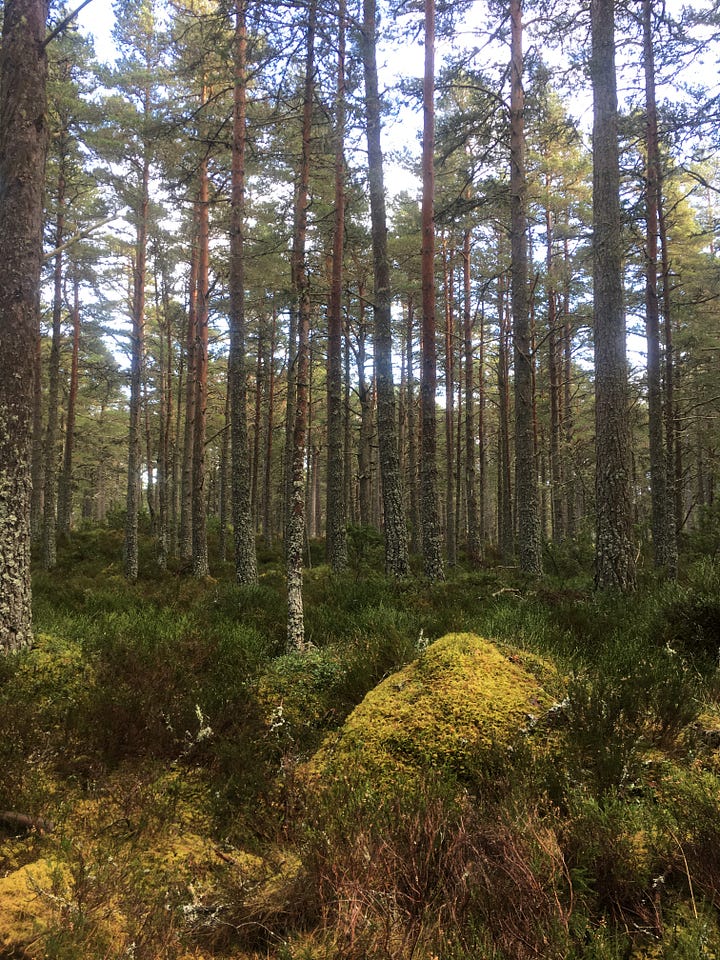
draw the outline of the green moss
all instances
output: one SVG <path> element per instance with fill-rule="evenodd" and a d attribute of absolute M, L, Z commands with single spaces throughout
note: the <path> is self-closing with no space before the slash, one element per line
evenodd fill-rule
<path fill-rule="evenodd" d="M 69 877 L 65 868 L 51 860 L 41 860 L 23 867 L 0 880 L 0 954 L 10 957 L 27 955 L 23 949 L 37 942 L 49 929 L 56 917 L 56 905 L 68 889 Z"/>
<path fill-rule="evenodd" d="M 528 726 L 529 718 L 542 716 L 555 699 L 533 674 L 538 672 L 536 659 L 534 672 L 527 669 L 519 652 L 505 654 L 492 643 L 472 634 L 449 634 L 434 643 L 417 659 L 379 684 L 349 716 L 338 736 L 326 742 L 312 765 L 316 773 L 351 770 L 358 773 L 405 772 L 448 768 L 461 775 L 474 764 L 479 753 L 510 747 L 520 731 Z M 558 685 L 560 679 L 547 664 L 542 671 Z"/>

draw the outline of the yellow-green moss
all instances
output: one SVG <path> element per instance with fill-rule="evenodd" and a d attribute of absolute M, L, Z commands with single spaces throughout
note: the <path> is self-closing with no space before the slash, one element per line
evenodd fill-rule
<path fill-rule="evenodd" d="M 0 880 L 0 955 L 34 957 L 36 946 L 38 956 L 42 956 L 42 949 L 37 945 L 57 918 L 58 912 L 57 904 L 63 900 L 69 886 L 69 878 L 67 869 L 50 859 L 44 859 L 23 867 Z"/>
<path fill-rule="evenodd" d="M 533 671 L 527 668 L 520 653 L 503 653 L 493 643 L 472 634 L 450 634 L 435 642 L 417 659 L 379 684 L 350 715 L 338 735 L 324 745 L 311 766 L 320 774 L 325 768 L 363 773 L 416 771 L 420 769 L 449 767 L 460 773 L 483 750 L 508 747 L 520 731 L 549 708 L 556 699 L 536 677 L 541 673 L 559 683 L 557 674 L 548 663 L 540 671 L 538 658 L 533 658 Z"/>

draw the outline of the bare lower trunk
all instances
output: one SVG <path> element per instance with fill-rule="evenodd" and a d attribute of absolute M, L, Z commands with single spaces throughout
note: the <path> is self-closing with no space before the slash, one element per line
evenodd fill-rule
<path fill-rule="evenodd" d="M 0 651 L 11 652 L 32 644 L 30 564 L 31 429 L 41 263 L 42 197 L 47 140 L 46 95 L 47 63 L 43 41 L 48 8 L 42 0 L 17 0 L 5 6 L 0 64 L 0 274 L 0 504 Z"/>
<path fill-rule="evenodd" d="M 130 413 L 128 451 L 126 514 L 124 553 L 124 574 L 129 581 L 136 581 L 138 576 L 138 520 L 141 486 L 141 437 L 142 375 L 145 329 L 145 297 L 147 230 L 150 164 L 146 157 L 143 164 L 140 186 L 133 281 L 132 329 L 131 338 Z M 150 109 L 146 99 L 146 113 Z"/>
<path fill-rule="evenodd" d="M 57 453 L 60 375 L 60 348 L 63 299 L 63 256 L 61 251 L 55 254 L 53 277 L 54 285 L 52 320 L 52 337 L 49 367 L 48 410 L 44 457 L 44 503 L 41 556 L 43 569 L 50 571 L 56 564 L 57 502 Z M 59 170 L 56 201 L 58 206 L 54 238 L 55 247 L 60 248 L 64 242 L 65 199 L 64 156 L 61 147 L 59 161 Z M 61 142 L 64 135 L 61 130 L 60 134 Z"/>
<path fill-rule="evenodd" d="M 663 409 L 659 305 L 657 288 L 659 167 L 658 129 L 655 90 L 655 73 L 652 34 L 652 10 L 650 0 L 643 0 L 643 53 L 646 95 L 646 133 L 647 155 L 646 196 L 646 287 L 645 292 L 646 314 L 648 399 L 649 441 L 653 540 L 655 565 L 674 578 L 677 573 L 677 547 L 673 509 L 667 487 L 667 465 L 663 431 Z"/>
<path fill-rule="evenodd" d="M 392 357 L 390 268 L 388 255 L 383 160 L 381 141 L 381 107 L 376 56 L 376 0 L 363 0 L 362 49 L 365 86 L 365 104 L 374 278 L 373 308 L 375 336 L 374 340 L 377 395 L 378 438 L 382 489 L 386 572 L 399 579 L 408 575 L 409 569 L 406 524 L 398 456 Z"/>
<path fill-rule="evenodd" d="M 424 117 L 422 163 L 423 180 L 422 203 L 422 295 L 423 302 L 421 407 L 422 439 L 421 482 L 420 505 L 425 573 L 431 581 L 444 580 L 444 575 L 438 513 L 436 433 L 436 385 L 437 369 L 435 321 L 435 277 L 434 272 L 435 250 L 434 201 L 435 182 L 434 167 L 435 118 L 434 93 L 435 0 L 425 0 L 424 34 L 425 58 L 423 93 L 423 113 Z"/>
<path fill-rule="evenodd" d="M 194 576 L 201 578 L 209 576 L 209 563 L 207 539 L 206 470 L 205 442 L 206 438 L 209 334 L 209 185 L 206 157 L 200 165 L 198 198 L 199 244 L 197 304 L 197 320 L 195 344 L 195 388 L 192 465 L 192 564 Z M 206 94 L 203 88 L 202 100 L 204 104 Z"/>
<path fill-rule="evenodd" d="M 465 360 L 465 478 L 467 521 L 467 542 L 468 558 L 471 563 L 478 563 L 482 556 L 477 496 L 475 419 L 474 412 L 474 379 L 473 334 L 471 295 L 471 242 L 470 229 L 465 229 L 463 241 L 463 328 Z"/>
<path fill-rule="evenodd" d="M 62 471 L 60 477 L 58 501 L 58 534 L 63 537 L 67 537 L 71 529 L 73 500 L 73 463 L 77 392 L 78 392 L 80 317 L 79 290 L 79 281 L 76 275 L 73 282 L 73 336 L 71 365 Z"/>
<path fill-rule="evenodd" d="M 635 584 L 634 553 L 631 538 L 630 445 L 627 386 L 626 341 L 622 270 L 623 259 L 622 222 L 619 194 L 619 173 L 613 0 L 592 0 L 592 73 L 594 99 L 593 158 L 594 183 L 593 196 L 593 232 L 596 394 L 596 550 L 595 583 L 599 589 L 631 589 Z"/>
<path fill-rule="evenodd" d="M 512 45 L 511 66 L 511 174 L 510 178 L 512 301 L 514 354 L 515 420 L 515 463 L 518 545 L 520 570 L 535 576 L 541 573 L 541 538 L 533 416 L 534 393 L 533 389 L 534 365 L 529 324 L 527 224 L 527 189 L 525 167 L 524 109 L 521 0 L 510 0 Z"/>
<path fill-rule="evenodd" d="M 335 572 L 342 571 L 348 564 L 344 486 L 342 391 L 342 328 L 343 264 L 345 217 L 345 175 L 344 152 L 345 122 L 345 0 L 338 0 L 338 56 L 335 113 L 335 192 L 332 272 L 328 324 L 327 401 L 327 431 L 328 445 L 327 468 L 327 551 L 328 561 Z"/>
<path fill-rule="evenodd" d="M 310 147 L 314 74 L 314 54 L 317 8 L 317 0 L 311 0 L 308 19 L 302 126 L 302 151 L 295 207 L 295 231 L 292 256 L 292 279 L 296 301 L 298 324 L 294 429 L 292 441 L 291 480 L 286 551 L 287 573 L 287 645 L 290 650 L 303 650 L 305 646 L 305 634 L 302 587 L 303 577 L 303 557 L 305 537 L 305 466 L 309 381 L 309 342 L 311 307 L 309 284 L 305 257 L 310 160 Z"/>
<path fill-rule="evenodd" d="M 443 261 L 445 312 L 445 411 L 446 473 L 446 521 L 445 525 L 447 561 L 453 567 L 457 561 L 457 533 L 455 509 L 455 475 L 454 440 L 455 436 L 454 411 L 454 355 L 453 332 L 454 299 L 452 265 L 453 250 L 448 251 L 446 238 L 443 238 Z"/>
<path fill-rule="evenodd" d="M 257 582 L 257 566 L 254 528 L 251 511 L 248 464 L 247 417 L 245 354 L 246 335 L 245 330 L 244 271 L 246 119 L 247 81 L 247 42 L 245 16 L 245 0 L 236 0 L 234 97 L 231 226 L 231 349 L 229 381 L 232 434 L 232 504 L 235 551 L 235 575 L 238 583 L 250 584 Z"/>

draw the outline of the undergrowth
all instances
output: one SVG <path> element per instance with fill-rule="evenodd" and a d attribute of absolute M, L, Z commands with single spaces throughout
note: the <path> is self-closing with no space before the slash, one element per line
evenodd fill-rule
<path fill-rule="evenodd" d="M 15 657 L 0 659 L 0 808 L 56 822 L 53 833 L 20 835 L 9 826 L 0 848 L 0 878 L 46 858 L 57 872 L 43 941 L 47 958 L 252 956 L 402 960 L 556 957 L 707 957 L 720 956 L 720 758 L 718 655 L 720 647 L 720 573 L 706 561 L 691 566 L 677 584 L 646 581 L 634 597 L 595 596 L 579 565 L 588 558 L 553 551 L 542 581 L 528 581 L 509 568 L 452 569 L 445 584 L 393 583 L 382 574 L 382 544 L 354 530 L 349 572 L 334 576 L 317 552 L 304 584 L 309 653 L 286 652 L 284 584 L 277 551 L 264 549 L 258 586 L 241 588 L 231 583 L 231 564 L 217 566 L 218 579 L 202 581 L 154 566 L 151 542 L 143 542 L 141 581 L 131 586 L 121 575 L 121 534 L 94 530 L 75 534 L 52 573 L 37 572 L 34 584 L 36 645 Z M 411 783 L 401 777 L 379 786 L 345 776 L 308 792 L 306 762 L 336 732 L 367 693 L 445 634 L 466 632 L 551 660 L 564 684 L 557 706 L 531 733 L 547 750 L 488 754 L 464 781 L 435 769 Z M 202 836 L 182 853 L 190 871 L 178 881 L 146 855 L 148 848 L 173 849 L 179 833 Z M 97 919 L 104 909 L 124 930 L 115 949 L 113 929 Z"/>

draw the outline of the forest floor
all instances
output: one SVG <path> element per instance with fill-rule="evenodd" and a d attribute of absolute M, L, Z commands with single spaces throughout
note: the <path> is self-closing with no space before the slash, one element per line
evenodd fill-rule
<path fill-rule="evenodd" d="M 229 563 L 216 563 L 208 580 L 156 568 L 150 539 L 143 542 L 140 581 L 132 586 L 122 576 L 122 532 L 108 529 L 77 532 L 60 550 L 57 569 L 34 576 L 35 647 L 0 661 L 0 958 L 27 960 L 250 960 L 463 960 L 551 958 L 720 958 L 720 570 L 709 560 L 687 559 L 679 583 L 660 582 L 646 569 L 634 596 L 597 596 L 591 590 L 590 558 L 580 550 L 547 552 L 547 576 L 528 582 L 512 566 L 454 567 L 443 584 L 389 581 L 382 573 L 382 544 L 374 533 L 352 531 L 352 566 L 336 576 L 322 563 L 322 544 L 311 544 L 314 566 L 305 572 L 307 652 L 286 653 L 284 585 L 280 552 L 262 548 L 259 585 L 237 587 Z"/>

